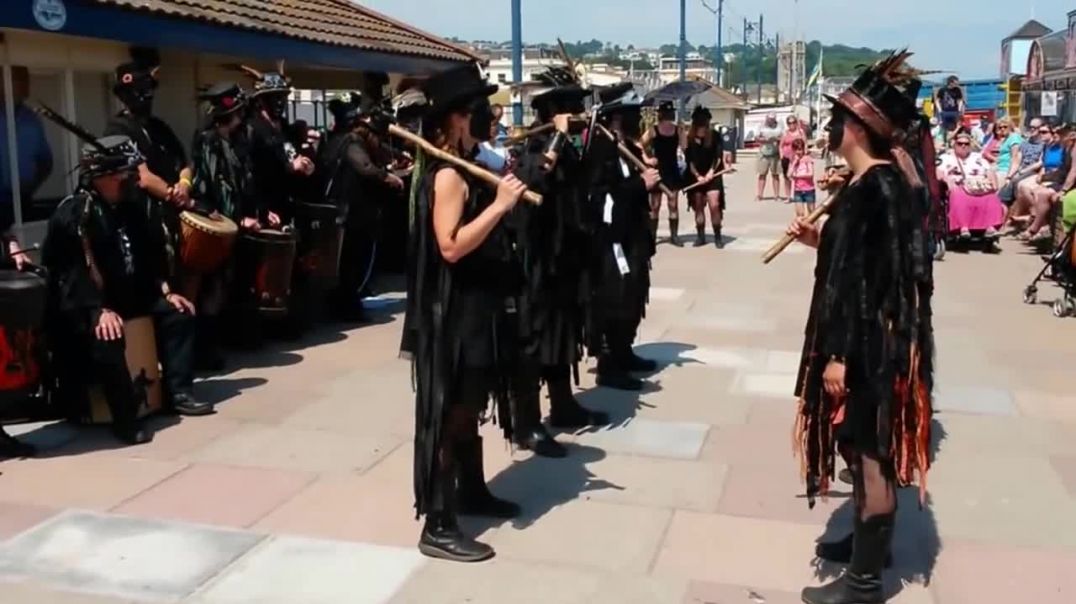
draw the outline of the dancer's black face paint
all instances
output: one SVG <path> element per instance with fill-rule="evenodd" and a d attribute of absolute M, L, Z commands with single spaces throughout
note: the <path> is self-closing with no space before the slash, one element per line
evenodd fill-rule
<path fill-rule="evenodd" d="M 827 129 L 830 150 L 835 152 L 839 150 L 842 144 L 845 131 L 846 117 L 844 113 L 840 111 L 835 111 L 826 129 Z"/>
<path fill-rule="evenodd" d="M 491 131 L 495 118 L 488 98 L 483 97 L 473 101 L 469 107 L 470 115 L 470 133 L 473 138 L 479 141 L 484 142 L 491 140 L 492 136 Z"/>

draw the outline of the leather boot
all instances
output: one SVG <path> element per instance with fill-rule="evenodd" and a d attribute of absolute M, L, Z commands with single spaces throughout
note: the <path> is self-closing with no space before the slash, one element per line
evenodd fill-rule
<path fill-rule="evenodd" d="M 563 429 L 575 429 L 590 426 L 605 425 L 609 423 L 609 416 L 605 413 L 584 408 L 573 395 L 569 371 L 567 367 L 557 367 L 546 371 L 545 377 L 550 403 L 550 423 L 553 427 Z"/>
<path fill-rule="evenodd" d="M 657 239 L 657 234 L 659 222 L 659 218 L 651 218 L 649 223 L 650 229 L 651 234 L 654 241 L 658 240 Z"/>
<path fill-rule="evenodd" d="M 807 587 L 800 593 L 805 604 L 885 604 L 882 577 L 882 572 L 891 543 L 895 514 L 887 514 L 872 517 L 864 521 L 857 520 L 853 536 L 853 551 L 851 563 L 844 575 L 835 581 L 821 587 Z"/>
<path fill-rule="evenodd" d="M 518 504 L 497 498 L 489 490 L 484 473 L 482 438 L 478 437 L 461 443 L 456 446 L 457 461 L 459 468 L 457 487 L 459 513 L 465 515 L 509 519 L 518 516 L 522 510 Z"/>
<path fill-rule="evenodd" d="M 623 368 L 619 364 L 610 354 L 606 354 L 599 358 L 597 372 L 596 383 L 600 386 L 621 390 L 630 391 L 638 391 L 642 390 L 643 385 L 642 381 L 632 376 Z"/>
<path fill-rule="evenodd" d="M 720 226 L 713 227 L 714 241 L 715 246 L 719 249 L 724 249 L 724 244 L 722 235 L 722 231 Z"/>
<path fill-rule="evenodd" d="M 854 536 L 850 532 L 846 537 L 838 541 L 828 542 L 821 542 L 816 545 L 815 553 L 818 558 L 831 562 L 842 564 L 848 564 L 852 560 Z M 885 568 L 889 568 L 892 563 L 892 554 L 888 553 L 885 562 Z"/>
<path fill-rule="evenodd" d="M 658 368 L 658 363 L 654 360 L 642 358 L 636 354 L 629 344 L 621 348 L 621 350 L 618 356 L 620 365 L 625 368 L 630 372 L 649 373 L 655 372 Z"/>
<path fill-rule="evenodd" d="M 701 247 L 706 244 L 705 231 L 705 225 L 696 225 L 697 236 L 693 247 Z"/>
<path fill-rule="evenodd" d="M 441 470 L 434 486 L 437 492 L 433 493 L 431 499 L 439 504 L 440 510 L 427 512 L 425 522 L 418 545 L 419 552 L 429 557 L 462 562 L 476 562 L 492 558 L 495 552 L 491 547 L 464 535 L 458 526 L 455 503 L 455 490 L 457 471 L 455 465 Z"/>
<path fill-rule="evenodd" d="M 512 394 L 513 418 L 513 440 L 520 449 L 528 450 L 542 457 L 560 458 L 567 456 L 567 450 L 549 434 L 541 422 L 541 416 L 538 377 L 536 373 L 521 378 L 517 376 Z"/>
<path fill-rule="evenodd" d="M 678 218 L 669 218 L 670 236 L 670 243 L 677 247 L 682 247 L 682 243 L 679 237 L 678 232 L 678 228 L 679 222 Z"/>

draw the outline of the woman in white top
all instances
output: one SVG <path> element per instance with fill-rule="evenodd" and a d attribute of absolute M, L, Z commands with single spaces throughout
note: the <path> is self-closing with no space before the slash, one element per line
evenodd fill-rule
<path fill-rule="evenodd" d="M 997 195 L 998 186 L 996 173 L 992 165 L 977 152 L 972 151 L 972 137 L 965 132 L 960 132 L 953 140 L 953 149 L 944 155 L 938 169 L 938 180 L 947 184 L 949 197 L 949 234 L 968 240 L 974 235 L 980 235 L 988 239 L 998 239 L 998 230 L 1005 218 L 1005 209 Z"/>

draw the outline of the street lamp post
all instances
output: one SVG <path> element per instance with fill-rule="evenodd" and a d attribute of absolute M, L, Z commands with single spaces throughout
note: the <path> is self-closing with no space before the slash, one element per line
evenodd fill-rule
<path fill-rule="evenodd" d="M 521 0 L 512 0 L 511 8 L 512 14 L 512 72 L 513 82 L 520 84 L 523 78 L 523 58 L 521 24 Z M 513 124 L 518 127 L 523 127 L 523 115 L 522 96 L 513 93 Z"/>

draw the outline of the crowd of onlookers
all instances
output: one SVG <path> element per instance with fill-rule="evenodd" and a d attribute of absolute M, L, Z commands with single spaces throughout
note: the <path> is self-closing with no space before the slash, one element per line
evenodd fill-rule
<path fill-rule="evenodd" d="M 1007 117 L 991 122 L 985 118 L 972 126 L 960 125 L 950 130 L 937 120 L 933 125 L 936 147 L 942 151 L 938 177 L 948 186 L 950 231 L 963 238 L 971 237 L 977 230 L 990 239 L 1009 233 L 1027 241 L 1046 241 L 1055 237 L 1052 227 L 1061 203 L 1076 184 L 1076 171 L 1073 166 L 1071 150 L 1076 139 L 1076 129 L 1069 125 L 1053 124 L 1042 118 L 1032 118 L 1023 131 Z"/>

